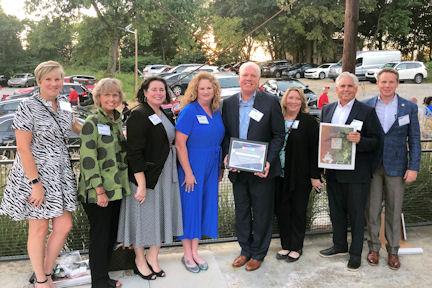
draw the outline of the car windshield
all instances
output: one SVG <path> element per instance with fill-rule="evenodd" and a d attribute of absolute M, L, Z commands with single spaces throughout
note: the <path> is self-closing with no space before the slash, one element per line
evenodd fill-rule
<path fill-rule="evenodd" d="M 323 64 L 318 67 L 319 68 L 327 68 L 331 65 L 329 64 Z"/>
<path fill-rule="evenodd" d="M 277 82 L 278 88 L 279 90 L 284 91 L 285 91 L 291 87 L 296 86 L 294 87 L 299 87 L 303 89 L 306 89 L 306 86 L 300 82 L 296 81 L 279 81 Z"/>
<path fill-rule="evenodd" d="M 232 88 L 239 87 L 238 77 L 230 77 L 228 78 L 220 78 L 218 79 L 221 88 Z"/>
<path fill-rule="evenodd" d="M 397 63 L 387 63 L 382 66 L 380 67 L 383 68 L 390 67 L 391 68 L 395 66 L 396 66 Z"/>
<path fill-rule="evenodd" d="M 27 76 L 24 74 L 17 74 L 12 77 L 13 78 L 24 78 Z"/>

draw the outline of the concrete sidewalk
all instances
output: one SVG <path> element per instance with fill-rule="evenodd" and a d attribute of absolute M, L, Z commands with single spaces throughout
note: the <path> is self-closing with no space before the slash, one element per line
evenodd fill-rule
<path fill-rule="evenodd" d="M 345 288 L 368 287 L 385 288 L 408 287 L 413 288 L 432 287 L 432 226 L 407 228 L 408 243 L 414 247 L 423 248 L 424 252 L 422 255 L 401 255 L 401 268 L 397 271 L 390 270 L 386 264 L 386 253 L 382 250 L 379 266 L 373 267 L 367 264 L 365 259 L 368 248 L 365 240 L 362 261 L 362 266 L 358 272 L 349 272 L 346 268 L 348 256 L 342 256 L 331 258 L 323 258 L 319 256 L 319 250 L 330 247 L 332 234 L 306 236 L 302 257 L 298 262 L 289 263 L 275 259 L 275 254 L 280 248 L 279 239 L 273 239 L 268 255 L 260 269 L 253 272 L 248 272 L 243 268 L 233 268 L 231 264 L 233 260 L 239 253 L 240 249 L 236 242 L 200 245 L 201 256 L 206 259 L 209 264 L 209 270 L 195 274 L 187 272 L 180 261 L 182 254 L 181 247 L 161 249 L 160 260 L 161 267 L 167 272 L 167 277 L 158 279 L 154 281 L 146 281 L 134 275 L 131 270 L 113 272 L 111 277 L 122 280 L 123 288 L 143 288 L 147 287 L 156 288 L 168 287 L 185 288 L 195 287 L 212 288 L 238 288 L 293 287 Z M 29 261 L 0 262 L 0 288 L 26 288 L 31 287 L 27 282 L 32 270 Z M 78 288 L 90 288 L 90 285 L 85 285 Z"/>

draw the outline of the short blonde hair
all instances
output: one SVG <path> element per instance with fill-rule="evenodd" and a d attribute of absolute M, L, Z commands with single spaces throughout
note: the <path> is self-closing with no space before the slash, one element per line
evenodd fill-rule
<path fill-rule="evenodd" d="M 221 90 L 219 82 L 210 72 L 202 71 L 195 75 L 190 82 L 184 96 L 181 100 L 181 109 L 188 104 L 192 102 L 197 100 L 198 96 L 198 86 L 200 81 L 204 79 L 208 80 L 211 82 L 214 92 L 214 97 L 212 98 L 211 107 L 214 113 L 219 109 L 221 100 L 220 93 L 221 95 Z"/>
<path fill-rule="evenodd" d="M 92 92 L 93 96 L 93 100 L 96 106 L 100 107 L 100 98 L 101 94 L 105 91 L 115 91 L 119 93 L 120 97 L 120 102 L 122 102 L 125 96 L 123 91 L 122 90 L 122 83 L 118 79 L 112 78 L 103 78 L 97 83 Z"/>
<path fill-rule="evenodd" d="M 293 86 L 286 90 L 286 91 L 282 98 L 280 103 L 282 111 L 282 114 L 285 116 L 287 112 L 286 106 L 286 101 L 288 94 L 292 91 L 296 91 L 300 96 L 301 102 L 302 102 L 300 110 L 303 113 L 307 113 L 309 112 L 309 108 L 307 106 L 307 100 L 305 94 L 304 96 L 304 91 L 301 87 Z"/>
<path fill-rule="evenodd" d="M 57 70 L 61 75 L 62 80 L 64 79 L 65 73 L 63 67 L 58 62 L 50 60 L 50 61 L 43 62 L 38 65 L 34 71 L 34 74 L 38 84 L 40 83 L 45 75 L 55 70 Z"/>

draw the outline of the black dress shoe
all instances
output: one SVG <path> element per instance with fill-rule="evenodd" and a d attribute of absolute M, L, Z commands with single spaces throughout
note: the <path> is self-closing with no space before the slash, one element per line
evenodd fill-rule
<path fill-rule="evenodd" d="M 350 271 L 358 271 L 360 266 L 361 266 L 361 261 L 360 259 L 358 260 L 351 258 L 350 258 L 347 265 L 347 269 Z"/>
<path fill-rule="evenodd" d="M 289 253 L 287 258 L 286 261 L 290 263 L 298 261 L 302 255 L 302 249 L 301 249 L 297 251 L 290 251 L 292 252 L 296 252 L 300 255 L 296 258 L 289 256 Z"/>
<path fill-rule="evenodd" d="M 322 250 L 319 252 L 321 257 L 333 257 L 339 255 L 347 255 L 348 253 L 348 251 L 346 250 L 339 250 L 332 246 L 332 247 Z"/>
<path fill-rule="evenodd" d="M 291 252 L 288 250 L 287 249 L 288 253 L 286 254 L 282 254 L 278 252 L 277 251 L 276 258 L 276 259 L 280 260 L 284 260 L 288 258 L 288 254 Z"/>

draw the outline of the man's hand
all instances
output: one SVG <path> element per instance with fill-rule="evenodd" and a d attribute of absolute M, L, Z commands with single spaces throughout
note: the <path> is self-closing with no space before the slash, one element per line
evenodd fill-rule
<path fill-rule="evenodd" d="M 235 172 L 239 173 L 240 171 L 236 169 L 230 168 L 228 168 L 228 171 L 231 172 Z M 226 169 L 227 166 L 227 154 L 224 159 L 224 165 Z"/>
<path fill-rule="evenodd" d="M 348 141 L 353 142 L 357 144 L 361 141 L 360 140 L 361 136 L 359 132 L 355 131 L 356 132 L 352 132 L 347 135 L 347 139 Z"/>
<path fill-rule="evenodd" d="M 410 183 L 416 180 L 418 172 L 413 170 L 407 170 L 403 178 L 404 179 L 406 183 Z"/>
<path fill-rule="evenodd" d="M 261 178 L 266 178 L 268 175 L 270 167 L 270 164 L 267 160 L 265 169 L 264 173 L 255 173 L 253 174 Z"/>

